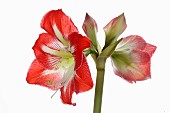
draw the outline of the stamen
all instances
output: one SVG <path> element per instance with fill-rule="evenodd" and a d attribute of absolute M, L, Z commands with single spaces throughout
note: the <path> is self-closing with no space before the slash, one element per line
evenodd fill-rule
<path fill-rule="evenodd" d="M 57 89 L 51 97 L 52 98 L 53 98 L 55 94 L 56 94 L 58 90 Z"/>

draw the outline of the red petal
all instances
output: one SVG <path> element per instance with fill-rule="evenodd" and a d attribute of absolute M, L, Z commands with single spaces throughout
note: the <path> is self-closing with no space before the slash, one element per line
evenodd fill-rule
<path fill-rule="evenodd" d="M 58 28 L 62 35 L 67 35 L 73 32 L 78 32 L 78 31 L 76 27 L 73 23 L 71 19 L 60 9 L 58 10 L 52 10 L 45 14 L 41 22 L 41 28 L 42 28 L 52 35 L 55 36 L 55 34 L 53 30 L 53 25 L 56 24 L 57 28 Z"/>
<path fill-rule="evenodd" d="M 84 92 L 89 90 L 93 87 L 93 83 L 90 72 L 87 62 L 85 56 L 84 56 L 82 65 L 81 66 L 76 72 L 75 79 L 75 92 L 77 93 Z"/>
<path fill-rule="evenodd" d="M 143 38 L 139 36 L 135 35 L 131 35 L 123 39 L 118 45 L 116 49 L 116 51 L 112 56 L 114 70 L 116 75 L 117 75 L 132 83 L 133 82 L 144 80 L 151 77 L 150 72 L 150 63 L 151 57 L 154 52 L 156 48 L 157 47 L 150 44 L 147 44 Z M 117 51 L 118 54 L 116 54 Z"/>
<path fill-rule="evenodd" d="M 114 69 L 115 74 L 126 80 L 131 83 L 133 82 L 145 80 L 151 77 L 150 72 L 150 62 L 149 62 L 144 65 L 138 65 L 135 71 L 132 69 L 128 67 L 126 69 L 126 73 L 124 73 L 119 70 Z"/>
<path fill-rule="evenodd" d="M 26 81 L 30 84 L 35 84 L 39 85 L 44 86 L 53 90 L 57 90 L 60 86 L 55 86 L 57 82 L 59 82 L 60 81 L 62 76 L 58 72 L 51 70 L 53 72 L 50 73 L 50 71 L 50 70 L 47 70 L 36 60 L 34 60 L 31 65 L 28 71 Z M 49 71 L 48 73 L 47 71 L 48 71 Z"/>
<path fill-rule="evenodd" d="M 74 91 L 74 83 L 75 82 L 71 81 L 70 82 L 67 86 L 66 91 L 63 86 L 60 90 L 61 92 L 61 96 L 60 97 L 63 103 L 65 104 L 69 104 L 75 106 L 76 104 L 77 103 L 72 103 L 72 95 Z"/>
<path fill-rule="evenodd" d="M 76 105 L 76 103 L 72 103 L 72 95 L 75 91 L 77 93 L 84 92 L 89 90 L 93 87 L 93 83 L 90 72 L 85 56 L 83 56 L 83 62 L 81 66 L 76 72 L 76 74 L 73 80 L 72 79 L 69 83 L 66 87 L 66 88 L 65 90 L 63 86 L 60 90 L 61 92 L 61 98 L 63 103 L 65 104 Z"/>
<path fill-rule="evenodd" d="M 128 66 L 124 71 L 121 70 L 116 68 L 115 66 L 114 70 L 115 74 L 126 80 L 131 83 L 133 82 L 145 80 L 151 77 L 150 72 L 150 62 L 148 62 L 143 65 L 136 65 L 135 68 L 133 67 Z"/>
<path fill-rule="evenodd" d="M 142 51 L 136 50 L 134 50 L 130 53 L 114 54 L 112 55 L 113 65 L 114 70 L 116 75 L 117 75 L 132 83 L 133 82 L 144 80 L 150 77 L 150 57 L 148 53 Z"/>
<path fill-rule="evenodd" d="M 150 57 L 148 53 L 146 52 L 145 52 L 138 50 L 133 50 L 129 55 L 130 59 L 129 60 L 133 62 L 131 63 L 138 64 L 144 64 L 148 62 L 150 62 Z"/>
<path fill-rule="evenodd" d="M 144 39 L 141 37 L 137 35 L 130 35 L 130 36 L 123 38 L 121 42 L 117 45 L 116 50 L 117 51 L 121 51 L 126 50 L 124 51 L 129 50 L 142 50 L 146 47 L 146 43 Z"/>
<path fill-rule="evenodd" d="M 78 32 L 75 32 L 73 33 L 68 36 L 68 39 L 70 43 L 71 48 L 75 48 L 73 49 L 73 53 L 76 63 L 75 69 L 77 69 L 82 65 L 83 57 L 83 50 L 90 47 L 90 41 L 87 37 L 83 36 L 82 35 L 77 33 Z"/>
<path fill-rule="evenodd" d="M 145 47 L 144 51 L 148 53 L 150 56 L 151 57 L 155 51 L 157 47 L 153 45 L 147 43 L 146 47 Z"/>
<path fill-rule="evenodd" d="M 73 33 L 68 36 L 68 40 L 70 41 L 70 45 L 73 46 L 74 46 L 74 50 L 77 51 L 83 51 L 85 49 L 90 47 L 90 40 L 85 36 L 81 36 L 83 35 L 76 33 L 78 32 L 75 32 Z"/>
<path fill-rule="evenodd" d="M 60 46 L 62 46 L 60 42 L 54 37 L 46 33 L 42 33 L 44 34 L 40 34 L 39 37 L 35 43 L 35 45 L 33 47 L 34 52 L 37 59 L 40 63 L 42 63 L 43 66 L 49 69 L 53 69 L 56 63 L 56 62 L 60 60 L 60 57 L 55 56 L 51 54 L 47 53 L 42 50 L 42 46 L 43 48 L 44 46 L 49 48 L 53 50 L 60 50 Z"/>

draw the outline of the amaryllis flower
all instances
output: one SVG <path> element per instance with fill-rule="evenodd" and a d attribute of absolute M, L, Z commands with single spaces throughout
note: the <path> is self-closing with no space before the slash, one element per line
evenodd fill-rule
<path fill-rule="evenodd" d="M 152 55 L 156 49 L 156 46 L 146 43 L 144 39 L 141 37 L 136 35 L 132 35 L 122 39 L 121 41 L 117 46 L 115 50 L 111 56 L 112 61 L 115 74 L 121 77 L 130 82 L 130 83 L 147 79 L 151 77 L 150 69 L 151 59 Z"/>
<path fill-rule="evenodd" d="M 151 77 L 150 70 L 150 63 L 152 55 L 154 52 L 156 48 L 156 46 L 146 43 L 144 39 L 141 37 L 136 35 L 132 35 L 125 38 L 123 38 L 117 41 L 118 37 L 123 33 L 127 26 L 126 24 L 126 20 L 123 12 L 122 14 L 115 18 L 110 21 L 104 28 L 104 29 L 106 36 L 105 50 L 103 51 L 103 55 L 106 55 L 107 57 L 111 55 L 112 62 L 115 74 L 123 78 L 129 82 L 131 83 L 134 82 L 144 80 Z M 110 51 L 115 50 L 112 52 Z"/>
<path fill-rule="evenodd" d="M 86 58 L 82 51 L 85 49 L 90 47 L 90 40 L 86 37 L 79 34 L 77 29 L 70 18 L 60 9 L 61 10 L 53 10 L 47 13 L 43 18 L 41 22 L 41 28 L 42 28 L 48 33 L 44 33 L 40 34 L 33 48 L 36 58 L 32 63 L 29 69 L 26 79 L 28 83 L 33 84 L 41 85 L 53 90 L 57 90 L 60 89 L 61 93 L 61 98 L 63 103 L 68 104 L 75 105 L 75 103 L 72 103 L 72 95 L 75 91 L 76 94 L 87 91 L 93 87 L 93 84 Z"/>

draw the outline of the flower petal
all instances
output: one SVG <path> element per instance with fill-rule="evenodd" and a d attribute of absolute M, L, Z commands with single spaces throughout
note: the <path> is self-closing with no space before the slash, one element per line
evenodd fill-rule
<path fill-rule="evenodd" d="M 83 55 L 83 50 L 90 47 L 90 41 L 87 37 L 83 36 L 82 35 L 77 33 L 78 32 L 75 32 L 71 34 L 68 36 L 68 39 L 70 43 L 70 47 L 72 50 L 71 49 L 73 56 L 74 54 L 75 62 L 76 60 L 75 70 L 76 70 L 82 65 L 83 57 L 84 53 Z"/>
<path fill-rule="evenodd" d="M 67 86 L 65 90 L 63 86 L 60 90 L 61 92 L 61 96 L 60 97 L 63 103 L 65 104 L 69 104 L 75 106 L 76 104 L 77 103 L 72 103 L 72 96 L 74 92 L 74 83 L 75 82 L 71 81 L 70 82 Z"/>
<path fill-rule="evenodd" d="M 123 52 L 121 53 L 116 53 L 112 54 L 111 59 L 112 57 L 112 62 L 115 74 L 119 76 L 132 83 L 134 80 L 134 82 L 147 79 L 149 76 L 150 78 L 150 57 L 148 53 L 142 51 L 136 50 L 134 50 L 130 53 Z"/>
<path fill-rule="evenodd" d="M 78 32 L 77 28 L 76 27 L 70 18 L 71 17 L 69 17 L 60 9 L 58 10 L 52 10 L 45 14 L 41 22 L 41 28 L 42 28 L 52 35 L 55 36 L 55 33 L 53 27 L 55 24 L 61 34 L 63 35 L 67 35 L 66 36 L 73 32 Z"/>
<path fill-rule="evenodd" d="M 131 83 L 138 81 L 141 81 L 151 78 L 150 69 L 150 62 L 149 62 L 144 65 L 140 65 L 137 67 L 137 71 L 135 68 L 127 67 L 126 72 L 123 72 L 115 68 L 114 69 L 115 74 L 126 80 Z M 138 70 L 139 69 L 141 70 Z M 144 73 L 141 73 L 142 72 Z"/>
<path fill-rule="evenodd" d="M 61 49 L 63 45 L 54 37 L 46 33 L 42 33 L 44 34 L 40 34 L 39 37 L 35 43 L 35 45 L 33 47 L 34 52 L 37 59 L 40 63 L 42 63 L 43 66 L 49 69 L 53 69 L 55 67 L 56 63 L 56 62 L 60 61 L 60 57 L 58 57 L 55 55 L 54 55 L 56 51 Z"/>
<path fill-rule="evenodd" d="M 121 35 L 126 28 L 127 27 L 125 17 L 123 12 L 122 14 L 115 18 L 110 21 L 104 28 L 105 34 L 106 34 L 106 38 L 105 47 L 109 46 L 110 44 L 115 42 L 119 36 L 120 35 Z"/>
<path fill-rule="evenodd" d="M 93 83 L 90 72 L 87 62 L 85 56 L 83 58 L 83 62 L 81 66 L 77 71 L 76 69 L 75 82 L 75 91 L 77 94 L 81 92 L 84 92 L 89 90 L 93 87 Z"/>
<path fill-rule="evenodd" d="M 143 38 L 137 35 L 130 35 L 130 36 L 123 38 L 121 42 L 117 45 L 116 50 L 117 51 L 126 51 L 139 50 L 143 50 L 146 46 L 147 44 Z"/>
<path fill-rule="evenodd" d="M 147 44 L 144 50 L 143 51 L 147 52 L 150 56 L 151 57 L 155 51 L 157 47 L 153 45 L 147 43 Z"/>
<path fill-rule="evenodd" d="M 61 87 L 58 84 L 56 87 L 56 83 L 61 80 L 61 76 L 62 77 L 60 73 L 58 71 L 52 70 L 48 70 L 41 65 L 37 60 L 34 60 L 31 65 L 28 71 L 26 81 L 30 84 L 34 84 L 43 86 L 53 90 L 56 90 Z"/>
<path fill-rule="evenodd" d="M 75 107 L 76 103 L 72 103 L 72 96 L 75 91 L 77 94 L 83 92 L 90 90 L 93 87 L 93 83 L 90 72 L 85 56 L 83 56 L 83 62 L 81 66 L 76 72 L 75 76 L 73 77 L 75 78 L 70 81 L 69 82 L 66 87 L 63 87 L 60 89 L 61 93 L 61 98 L 63 103 L 66 104 L 74 105 Z"/>

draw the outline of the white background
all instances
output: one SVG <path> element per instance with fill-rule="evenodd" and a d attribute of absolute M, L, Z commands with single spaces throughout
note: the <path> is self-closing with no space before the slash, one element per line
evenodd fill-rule
<path fill-rule="evenodd" d="M 104 36 L 103 27 L 113 18 L 124 12 L 126 17 L 127 27 L 126 31 L 119 37 L 124 37 L 129 35 L 136 34 L 141 36 L 149 43 L 156 45 L 158 47 L 152 58 L 151 71 L 152 69 L 152 79 L 134 84 L 130 84 L 117 76 L 113 73 L 110 60 L 107 61 L 105 79 L 103 99 L 102 113 L 170 113 L 170 77 L 169 72 L 170 46 L 169 42 L 170 36 L 170 5 L 168 0 L 113 0 L 100 2 L 97 0 L 72 1 L 62 0 L 1 0 L 0 3 L 0 113 L 92 113 L 93 109 L 94 88 L 88 92 L 76 95 L 73 96 L 73 101 L 77 103 L 76 107 L 62 104 L 59 91 L 52 99 L 50 97 L 54 92 L 46 88 L 35 85 L 31 85 L 26 83 L 25 79 L 27 75 L 27 71 L 31 63 L 35 57 L 32 48 L 39 34 L 45 31 L 40 28 L 40 22 L 44 14 L 50 10 L 62 8 L 65 13 L 70 16 L 80 32 L 84 35 L 82 28 L 82 26 L 86 12 L 87 12 L 97 21 L 99 29 L 98 39 L 103 46 L 104 40 Z M 88 60 L 94 82 L 94 84 L 96 75 L 95 66 L 90 57 L 88 57 Z"/>

